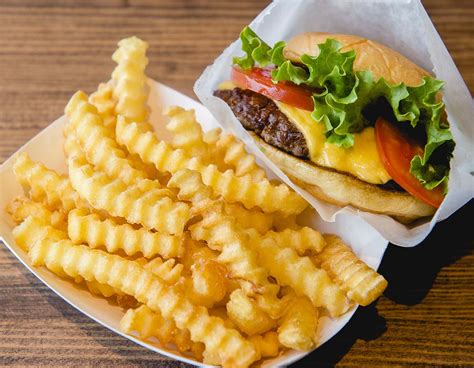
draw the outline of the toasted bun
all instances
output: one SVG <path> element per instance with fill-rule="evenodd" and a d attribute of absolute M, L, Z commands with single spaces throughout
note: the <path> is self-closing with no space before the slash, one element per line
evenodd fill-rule
<path fill-rule="evenodd" d="M 316 56 L 320 53 L 317 45 L 325 42 L 327 38 L 337 39 L 342 45 L 342 51 L 355 50 L 356 56 L 354 63 L 354 70 L 359 71 L 368 70 L 372 72 L 375 79 L 382 77 L 389 82 L 396 84 L 403 82 L 409 86 L 416 86 L 420 84 L 423 77 L 430 74 L 397 52 L 379 43 L 354 35 L 334 34 L 314 32 L 307 32 L 299 35 L 290 40 L 284 50 L 284 56 L 294 62 L 298 62 L 303 54 L 307 54 L 311 56 Z"/>
<path fill-rule="evenodd" d="M 319 166 L 309 161 L 303 160 L 288 154 L 268 144 L 256 135 L 251 133 L 254 139 L 265 155 L 287 174 L 291 180 L 317 198 L 330 203 L 340 206 L 350 205 L 365 211 L 389 215 L 401 222 L 407 223 L 423 217 L 433 216 L 435 209 L 405 192 L 398 192 L 383 189 L 375 185 L 364 182 L 350 175 Z"/>

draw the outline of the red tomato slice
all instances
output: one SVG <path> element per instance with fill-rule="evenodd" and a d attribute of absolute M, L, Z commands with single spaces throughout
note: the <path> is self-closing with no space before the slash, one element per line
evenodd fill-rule
<path fill-rule="evenodd" d="M 247 71 L 241 69 L 233 66 L 231 74 L 231 78 L 234 83 L 240 87 L 259 93 L 267 97 L 293 106 L 302 109 L 310 111 L 313 111 L 312 91 L 303 87 L 294 84 L 289 82 L 279 82 L 276 84 L 272 82 L 271 75 L 271 70 L 260 68 L 253 68 Z"/>
<path fill-rule="evenodd" d="M 415 197 L 432 206 L 438 208 L 444 199 L 444 195 L 440 187 L 430 190 L 427 189 L 409 172 L 411 159 L 416 155 L 422 156 L 424 151 L 420 146 L 403 135 L 399 129 L 397 129 L 395 125 L 388 122 L 384 118 L 379 118 L 376 123 L 375 128 L 376 145 L 384 166 L 388 173 L 393 179 L 397 183 L 408 192 Z"/>

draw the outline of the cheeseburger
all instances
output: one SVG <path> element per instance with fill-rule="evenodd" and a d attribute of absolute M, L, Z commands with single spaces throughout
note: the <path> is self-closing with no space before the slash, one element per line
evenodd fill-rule
<path fill-rule="evenodd" d="M 394 50 L 373 41 L 353 35 L 318 33 L 305 33 L 297 36 L 287 43 L 281 41 L 270 47 L 247 26 L 240 34 L 244 56 L 234 58 L 230 80 L 221 82 L 214 94 L 226 102 L 245 129 L 249 130 L 262 151 L 297 184 L 319 199 L 341 206 L 350 205 L 361 210 L 389 215 L 404 223 L 432 215 L 443 201 L 447 188 L 450 160 L 454 146 L 440 93 L 443 83 Z"/>

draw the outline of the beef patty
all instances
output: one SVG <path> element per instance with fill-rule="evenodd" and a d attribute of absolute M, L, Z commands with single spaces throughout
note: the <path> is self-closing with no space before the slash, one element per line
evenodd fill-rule
<path fill-rule="evenodd" d="M 278 108 L 276 104 L 270 99 L 262 95 L 249 90 L 244 90 L 239 88 L 235 88 L 231 90 L 215 90 L 214 95 L 224 100 L 230 107 L 237 118 L 247 130 L 252 130 L 266 142 L 286 152 L 298 157 L 305 158 L 309 158 L 309 151 L 304 136 L 297 128 Z"/>
<path fill-rule="evenodd" d="M 304 136 L 290 120 L 280 111 L 275 103 L 270 99 L 262 95 L 252 91 L 236 87 L 231 90 L 215 90 L 214 95 L 225 101 L 229 106 L 236 117 L 245 128 L 253 131 L 267 143 L 295 156 L 309 160 L 309 151 Z M 405 191 L 395 182 L 392 180 L 384 184 L 378 185 L 380 188 L 391 191 Z"/>

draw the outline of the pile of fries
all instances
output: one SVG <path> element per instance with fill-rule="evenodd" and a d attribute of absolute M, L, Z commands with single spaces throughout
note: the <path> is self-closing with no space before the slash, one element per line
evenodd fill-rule
<path fill-rule="evenodd" d="M 167 142 L 157 137 L 149 120 L 146 43 L 135 36 L 121 41 L 112 58 L 117 63 L 110 82 L 99 85 L 98 90 L 89 96 L 80 91 L 73 95 L 65 109 L 68 121 L 64 128 L 64 148 L 69 175 L 61 175 L 22 153 L 16 157 L 14 172 L 26 195 L 13 199 L 7 209 L 17 225 L 13 231 L 17 245 L 27 252 L 33 265 L 46 267 L 59 276 L 84 285 L 92 294 L 109 299 L 128 310 L 121 321 L 123 331 L 145 340 L 156 339 L 164 346 L 171 345 L 205 363 L 233 367 L 246 367 L 257 361 L 282 354 L 287 349 L 309 350 L 318 345 L 318 320 L 321 315 L 341 316 L 355 304 L 367 305 L 380 296 L 387 284 L 385 279 L 365 264 L 335 235 L 322 235 L 315 229 L 298 225 L 296 218 L 308 204 L 287 186 L 270 181 L 238 139 L 217 129 L 204 133 L 193 111 L 174 106 L 164 112 L 170 119 L 166 127 L 174 137 Z"/>

